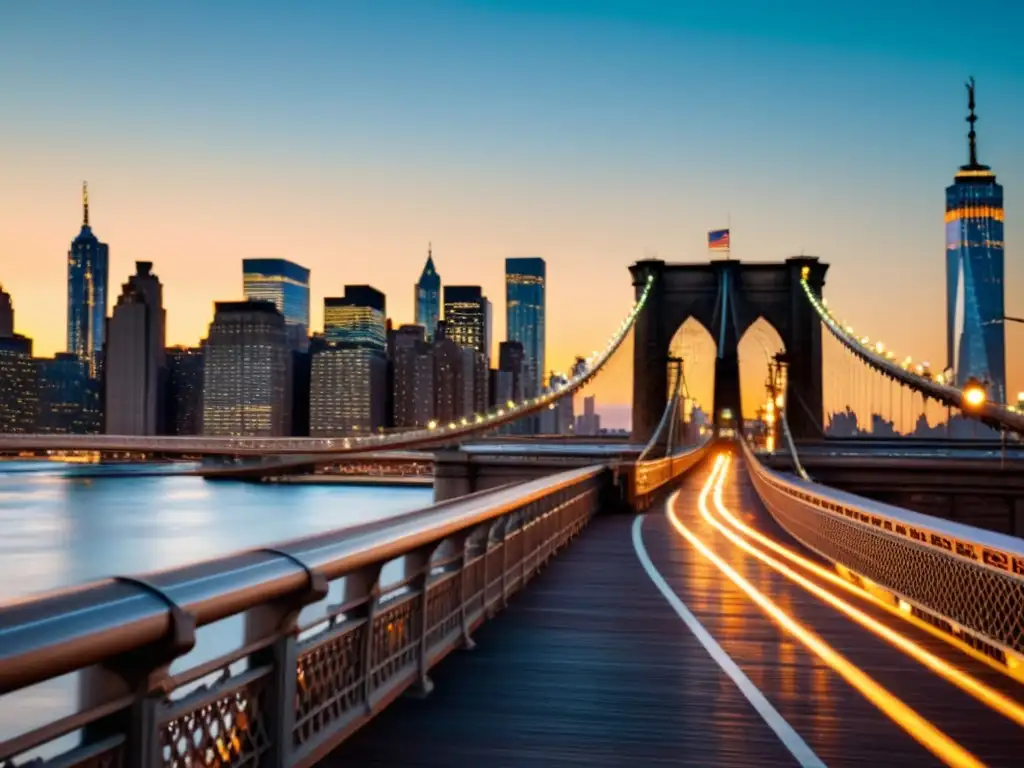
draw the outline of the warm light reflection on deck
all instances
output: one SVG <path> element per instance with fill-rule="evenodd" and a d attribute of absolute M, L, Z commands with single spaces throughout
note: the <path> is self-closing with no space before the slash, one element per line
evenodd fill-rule
<path fill-rule="evenodd" d="M 674 509 L 678 493 L 669 498 L 666 511 L 670 523 L 682 536 L 776 622 L 826 663 L 892 720 L 932 753 L 951 766 L 983 766 L 978 759 L 839 653 L 820 637 L 783 610 L 736 571 L 680 520 Z M 699 496 L 698 505 L 701 516 L 714 524 L 706 502 L 712 491 L 724 478 L 728 470 L 728 462 L 724 455 L 720 455 Z"/>
<path fill-rule="evenodd" d="M 803 588 L 973 697 L 1018 724 L 1024 726 L 1024 707 L 969 674 L 930 652 L 903 634 L 866 614 L 834 593 L 808 579 L 754 546 L 724 525 L 708 512 L 702 509 L 702 516 L 738 546 Z M 755 530 L 738 519 L 725 508 L 722 499 L 722 487 L 729 470 L 730 459 L 725 459 L 716 480 L 713 495 L 716 511 L 736 529 L 823 579 L 887 609 L 904 620 L 914 619 L 915 625 L 930 626 L 915 617 L 888 604 L 877 596 L 862 590 L 823 567 Z M 975 652 L 977 657 L 987 659 L 983 654 Z"/>

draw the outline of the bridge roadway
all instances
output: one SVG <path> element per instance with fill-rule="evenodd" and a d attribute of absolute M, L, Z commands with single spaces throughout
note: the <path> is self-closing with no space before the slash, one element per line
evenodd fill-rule
<path fill-rule="evenodd" d="M 994 711 L 730 541 L 705 518 L 723 520 L 712 491 L 711 461 L 691 473 L 678 492 L 643 518 L 603 515 L 502 613 L 477 632 L 475 650 L 457 652 L 433 672 L 435 690 L 426 700 L 400 699 L 321 762 L 326 766 L 567 766 L 682 765 L 751 766 L 818 765 L 841 766 L 1022 765 L 1024 738 L 1020 725 Z M 1024 698 L 1019 683 L 886 610 L 866 597 L 851 595 L 797 567 L 811 582 L 839 595 L 877 621 L 1015 702 Z M 830 664 L 772 618 L 679 531 L 684 527 L 790 618 L 849 661 L 848 675 L 866 675 L 889 693 L 884 706 L 911 709 L 888 716 Z M 813 562 L 820 563 L 779 528 L 763 509 L 738 455 L 726 470 L 719 499 L 723 509 Z M 930 727 L 938 730 L 915 741 L 907 729 Z M 702 644 L 692 627 L 713 638 Z"/>

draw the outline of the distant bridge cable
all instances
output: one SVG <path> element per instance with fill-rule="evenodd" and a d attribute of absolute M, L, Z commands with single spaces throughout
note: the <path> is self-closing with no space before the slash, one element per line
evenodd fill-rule
<path fill-rule="evenodd" d="M 853 328 L 837 320 L 810 286 L 805 275 L 801 280 L 801 285 L 808 300 L 829 332 L 865 364 L 886 377 L 920 393 L 922 397 L 934 399 L 949 408 L 956 408 L 967 416 L 999 429 L 1003 429 L 1024 435 L 1024 413 L 1001 404 L 986 401 L 983 390 L 979 393 L 979 387 L 967 387 L 960 389 L 949 383 L 947 377 L 941 373 L 933 378 L 921 365 L 912 370 L 910 357 L 905 358 L 902 363 L 898 363 L 893 352 L 877 341 L 873 347 L 867 337 L 858 338 L 853 335 Z"/>

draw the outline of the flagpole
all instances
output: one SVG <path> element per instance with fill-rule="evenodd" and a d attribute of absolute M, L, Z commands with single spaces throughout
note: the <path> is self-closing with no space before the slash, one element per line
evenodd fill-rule
<path fill-rule="evenodd" d="M 727 260 L 731 260 L 731 244 L 732 240 L 731 223 L 731 211 L 727 215 L 727 229 L 729 233 L 729 247 L 727 250 Z"/>

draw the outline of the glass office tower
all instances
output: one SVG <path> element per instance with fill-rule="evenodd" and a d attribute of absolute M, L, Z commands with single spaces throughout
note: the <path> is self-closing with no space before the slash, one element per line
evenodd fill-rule
<path fill-rule="evenodd" d="M 347 285 L 344 297 L 328 297 L 324 299 L 324 335 L 327 342 L 357 345 L 382 353 L 386 352 L 387 343 L 386 328 L 386 310 L 385 297 L 383 293 L 368 285 Z"/>
<path fill-rule="evenodd" d="M 506 263 L 506 287 L 507 339 L 522 344 L 524 356 L 524 396 L 535 397 L 543 387 L 545 367 L 545 296 L 546 266 L 543 258 L 507 258 Z"/>
<path fill-rule="evenodd" d="M 962 387 L 972 377 L 987 384 L 989 399 L 1006 403 L 1004 307 L 1004 222 L 1003 191 L 990 167 L 977 163 L 973 80 L 968 84 L 969 102 L 969 163 L 960 167 L 953 184 L 946 189 L 947 352 L 949 366 L 954 369 L 956 386 Z"/>
<path fill-rule="evenodd" d="M 434 338 L 441 311 L 441 279 L 435 268 L 432 258 L 432 250 L 428 245 L 428 258 L 415 289 L 415 312 L 416 324 L 425 328 L 426 342 L 432 342 Z"/>
<path fill-rule="evenodd" d="M 99 379 L 101 374 L 106 325 L 109 251 L 107 244 L 100 242 L 91 229 L 89 218 L 88 186 L 83 183 L 83 221 L 80 232 L 72 242 L 68 255 L 67 288 L 67 351 L 85 362 L 90 379 Z"/>
<path fill-rule="evenodd" d="M 310 434 L 314 436 L 357 435 L 375 432 L 384 426 L 386 418 L 387 388 L 387 332 L 385 295 L 368 285 L 347 285 L 344 297 L 327 297 L 324 304 L 324 339 L 314 344 L 312 351 L 310 392 Z"/>
<path fill-rule="evenodd" d="M 490 348 L 490 304 L 479 286 L 446 286 L 444 290 L 444 316 L 446 337 L 463 347 L 471 348 L 483 355 L 489 360 Z"/>
<path fill-rule="evenodd" d="M 309 269 L 284 259 L 244 259 L 243 264 L 243 284 L 245 299 L 271 301 L 284 318 L 287 336 L 290 349 L 305 351 L 308 347 L 309 311 Z"/>

